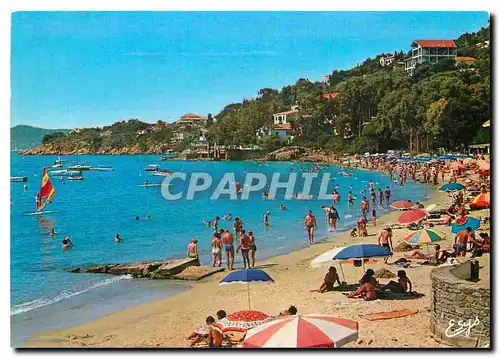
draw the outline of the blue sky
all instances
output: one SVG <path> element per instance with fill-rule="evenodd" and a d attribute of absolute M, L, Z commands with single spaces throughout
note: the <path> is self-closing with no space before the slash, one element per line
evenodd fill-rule
<path fill-rule="evenodd" d="M 11 125 L 26 124 L 47 128 L 69 128 L 107 125 L 119 120 L 137 117 L 149 122 L 177 120 L 183 113 L 216 114 L 227 104 L 253 97 L 260 88 L 269 87 L 278 88 L 294 83 L 300 76 L 319 81 L 334 69 L 346 69 L 382 52 L 407 51 L 412 40 L 457 38 L 461 33 L 475 31 L 488 24 L 488 14 L 484 12 L 370 12 L 146 12 L 17 12 L 12 15 L 11 99 Z"/>

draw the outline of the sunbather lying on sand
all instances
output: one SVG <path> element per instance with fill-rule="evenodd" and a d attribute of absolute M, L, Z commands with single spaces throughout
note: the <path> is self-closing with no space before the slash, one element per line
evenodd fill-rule
<path fill-rule="evenodd" d="M 411 251 L 409 254 L 406 254 L 403 256 L 407 259 L 416 259 L 433 260 L 437 262 L 438 263 L 445 263 L 448 258 L 453 256 L 453 254 L 448 252 L 449 251 L 443 250 L 441 253 L 440 249 L 440 245 L 436 243 L 435 247 L 434 252 L 432 255 L 426 254 L 418 250 Z"/>

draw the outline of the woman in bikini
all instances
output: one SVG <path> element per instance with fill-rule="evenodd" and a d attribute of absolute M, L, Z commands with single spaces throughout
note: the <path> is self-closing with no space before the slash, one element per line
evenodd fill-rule
<path fill-rule="evenodd" d="M 198 241 L 195 237 L 188 246 L 187 249 L 187 257 L 190 258 L 195 258 L 199 259 L 198 253 L 198 249 L 197 244 Z"/>
<path fill-rule="evenodd" d="M 250 257 L 250 267 L 253 268 L 255 267 L 255 255 L 257 250 L 256 241 L 253 233 L 250 229 L 248 232 L 248 236 L 250 240 L 249 249 L 250 247 L 250 253 L 249 251 Z"/>

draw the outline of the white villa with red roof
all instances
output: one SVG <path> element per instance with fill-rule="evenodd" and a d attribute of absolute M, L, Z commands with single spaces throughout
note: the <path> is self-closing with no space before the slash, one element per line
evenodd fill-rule
<path fill-rule="evenodd" d="M 410 57 L 405 59 L 405 70 L 412 75 L 414 72 L 417 65 L 427 62 L 431 63 L 436 63 L 442 59 L 447 59 L 447 58 L 455 60 L 457 56 L 457 46 L 453 40 L 414 40 L 411 45 L 412 48 Z"/>
<path fill-rule="evenodd" d="M 275 134 L 282 140 L 286 140 L 291 139 L 291 122 L 298 118 L 299 112 L 296 108 L 292 108 L 291 110 L 283 112 L 273 114 L 273 124 L 271 130 L 271 134 Z"/>

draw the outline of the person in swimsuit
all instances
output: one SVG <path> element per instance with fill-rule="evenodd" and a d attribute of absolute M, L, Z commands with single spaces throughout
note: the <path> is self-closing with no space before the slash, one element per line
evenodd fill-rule
<path fill-rule="evenodd" d="M 212 223 L 212 226 L 215 233 L 218 229 L 218 223 L 220 219 L 219 215 L 218 217 L 217 215 L 215 219 Z"/>
<path fill-rule="evenodd" d="M 369 209 L 369 203 L 365 196 L 364 195 L 362 199 L 361 206 L 362 214 L 365 219 L 367 219 L 367 213 Z"/>
<path fill-rule="evenodd" d="M 317 292 L 322 293 L 329 291 L 332 291 L 334 288 L 334 283 L 337 282 L 340 288 L 341 284 L 342 285 L 341 283 L 335 267 L 331 266 L 328 271 L 324 278 L 324 281 Z"/>
<path fill-rule="evenodd" d="M 387 250 L 391 252 L 393 251 L 392 236 L 392 229 L 390 228 L 386 228 L 381 231 L 381 232 L 378 239 L 378 245 L 381 246 Z M 388 258 L 387 255 L 384 259 L 384 261 L 387 265 Z"/>
<path fill-rule="evenodd" d="M 270 226 L 269 220 L 269 216 L 271 212 L 270 210 L 267 210 L 264 215 L 264 227 L 267 228 Z"/>
<path fill-rule="evenodd" d="M 376 226 L 376 211 L 374 208 L 372 211 L 372 224 L 375 228 Z"/>
<path fill-rule="evenodd" d="M 463 230 L 459 231 L 455 237 L 455 241 L 454 242 L 456 245 L 458 256 L 465 256 L 467 247 L 467 243 L 468 243 L 472 236 L 472 231 L 471 227 L 467 227 L 466 230 Z"/>
<path fill-rule="evenodd" d="M 383 193 L 381 189 L 379 187 L 378 192 L 378 203 L 379 207 L 383 207 Z"/>
<path fill-rule="evenodd" d="M 250 240 L 248 236 L 246 235 L 245 230 L 241 230 L 241 232 L 239 244 L 236 250 L 237 254 L 241 248 L 241 252 L 244 265 L 244 269 L 250 268 L 249 252 L 250 250 Z"/>
<path fill-rule="evenodd" d="M 207 342 L 210 348 L 218 348 L 222 347 L 223 333 L 221 329 L 218 325 L 215 325 L 215 320 L 212 316 L 208 316 L 210 317 L 207 317 L 206 322 L 208 326 L 209 333 L 207 338 Z"/>
<path fill-rule="evenodd" d="M 317 227 L 316 222 L 315 216 L 313 215 L 311 210 L 309 210 L 307 215 L 305 216 L 304 221 L 304 227 L 306 228 L 308 235 L 308 244 L 310 245 L 314 244 L 314 232 Z"/>
<path fill-rule="evenodd" d="M 220 234 L 218 232 L 214 234 L 213 239 L 211 243 L 213 262 L 213 267 L 216 267 L 218 261 L 218 267 L 221 267 L 222 261 L 222 243 Z"/>
<path fill-rule="evenodd" d="M 375 289 L 378 285 L 377 280 L 373 277 L 374 273 L 373 269 L 368 269 L 364 275 L 359 282 L 361 285 L 357 290 L 349 293 L 347 297 L 351 298 L 358 297 L 362 297 L 366 300 L 372 300 L 376 299 L 376 293 Z"/>
<path fill-rule="evenodd" d="M 56 234 L 55 230 L 52 228 L 51 230 L 50 228 L 49 235 L 51 236 L 55 236 Z"/>
<path fill-rule="evenodd" d="M 348 196 L 348 206 L 350 207 L 354 205 L 354 201 L 353 196 L 351 191 L 349 191 Z"/>
<path fill-rule="evenodd" d="M 234 230 L 236 235 L 238 235 L 243 227 L 243 224 L 241 220 L 237 217 L 236 217 L 234 222 L 233 225 Z"/>
<path fill-rule="evenodd" d="M 255 255 L 257 250 L 256 241 L 254 236 L 253 231 L 249 230 L 248 232 L 248 236 L 250 240 L 249 249 L 250 247 L 250 267 L 253 268 L 255 267 Z"/>
<path fill-rule="evenodd" d="M 286 211 L 286 207 L 282 204 L 280 204 L 280 210 L 282 211 Z"/>
<path fill-rule="evenodd" d="M 399 270 L 397 274 L 398 278 L 398 282 L 392 281 L 392 280 L 382 288 L 387 289 L 388 289 L 392 292 L 397 293 L 401 293 L 412 292 L 412 284 L 410 280 L 407 276 L 405 271 L 403 270 Z"/>
<path fill-rule="evenodd" d="M 118 243 L 119 242 L 123 241 L 123 240 L 118 233 L 115 233 L 114 240 L 114 242 Z"/>
<path fill-rule="evenodd" d="M 386 205 L 389 205 L 391 195 L 391 191 L 388 185 L 385 190 L 385 193 Z"/>
<path fill-rule="evenodd" d="M 330 228 L 329 232 L 330 231 L 333 231 L 335 228 L 336 230 L 336 221 L 340 219 L 339 214 L 337 210 L 334 206 L 335 205 L 331 205 L 327 213 L 328 217 L 328 224 Z"/>
<path fill-rule="evenodd" d="M 224 249 L 226 253 L 226 258 L 227 266 L 229 271 L 233 270 L 234 260 L 234 240 L 233 236 L 228 229 L 224 229 L 226 230 L 222 236 L 222 242 L 224 246 Z"/>
<path fill-rule="evenodd" d="M 197 244 L 198 241 L 195 237 L 188 246 L 187 249 L 187 257 L 190 258 L 195 258 L 199 259 L 198 253 L 198 249 Z"/>
<path fill-rule="evenodd" d="M 63 240 L 62 241 L 61 247 L 64 249 L 67 249 L 73 247 L 73 243 L 71 241 L 69 236 L 68 236 Z"/>
<path fill-rule="evenodd" d="M 148 180 L 145 180 L 144 182 L 144 186 L 148 186 L 149 184 Z"/>

